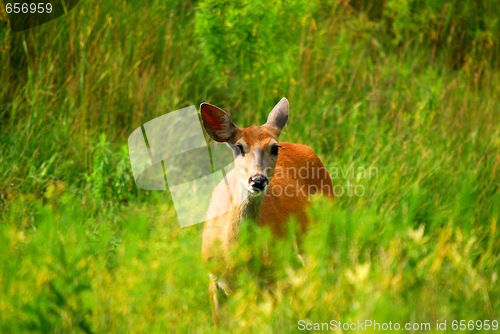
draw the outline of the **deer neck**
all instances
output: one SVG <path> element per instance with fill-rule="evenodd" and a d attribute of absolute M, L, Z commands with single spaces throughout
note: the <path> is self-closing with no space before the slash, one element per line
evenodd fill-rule
<path fill-rule="evenodd" d="M 233 189 L 235 190 L 233 193 L 233 205 L 230 214 L 230 221 L 229 228 L 230 240 L 233 241 L 237 240 L 241 229 L 241 225 L 245 219 L 253 220 L 257 225 L 261 219 L 263 201 L 265 196 L 265 192 L 261 192 L 260 194 L 256 195 L 250 192 L 242 183 L 238 181 Z"/>

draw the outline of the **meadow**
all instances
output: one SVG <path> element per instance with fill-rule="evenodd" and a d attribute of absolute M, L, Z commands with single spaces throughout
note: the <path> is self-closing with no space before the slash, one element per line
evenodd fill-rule
<path fill-rule="evenodd" d="M 500 177 L 500 7 L 493 1 L 452 0 L 254 1 L 107 1 L 83 0 L 62 18 L 17 34 L 10 33 L 5 12 L 0 12 L 0 333 L 210 333 L 214 331 L 209 301 L 207 269 L 201 259 L 201 224 L 180 229 L 169 191 L 146 191 L 135 187 L 128 154 L 127 138 L 134 129 L 159 115 L 206 101 L 227 110 L 237 125 L 263 124 L 273 105 L 284 95 L 290 100 L 290 118 L 280 140 L 311 145 L 329 170 L 376 167 L 377 174 L 365 178 L 339 172 L 332 184 L 351 188 L 332 203 L 317 198 L 310 209 L 311 226 L 306 235 L 298 236 L 292 220 L 287 238 L 276 240 L 250 222 L 245 223 L 239 250 L 232 259 L 239 264 L 238 280 L 241 287 L 225 304 L 221 333 L 299 333 L 298 320 L 313 323 L 336 321 L 348 323 L 369 319 L 384 323 L 430 323 L 435 333 L 437 321 L 447 323 L 447 331 L 453 331 L 452 321 L 500 320 Z M 299 238 L 306 265 L 302 265 L 295 255 L 294 242 Z M 351 194 L 356 185 L 365 191 L 360 196 Z M 270 290 L 262 281 L 274 282 Z"/>

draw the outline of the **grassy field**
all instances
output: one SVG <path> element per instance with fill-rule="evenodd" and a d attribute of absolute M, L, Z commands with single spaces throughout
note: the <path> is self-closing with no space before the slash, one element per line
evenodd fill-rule
<path fill-rule="evenodd" d="M 83 1 L 61 18 L 19 34 L 9 32 L 5 13 L 0 12 L 0 259 L 0 333 L 207 333 L 214 332 L 208 296 L 208 272 L 201 260 L 201 224 L 180 229 L 169 191 L 144 191 L 135 186 L 128 156 L 127 137 L 134 129 L 157 116 L 206 101 L 227 110 L 237 125 L 262 124 L 273 105 L 284 95 L 290 100 L 290 118 L 280 140 L 311 145 L 330 171 L 339 170 L 333 184 L 350 189 L 331 204 L 317 199 L 310 209 L 312 226 L 303 238 L 304 267 L 294 257 L 293 228 L 284 240 L 271 240 L 268 231 L 257 229 L 249 222 L 242 233 L 240 251 L 233 255 L 240 267 L 238 279 L 242 287 L 226 302 L 222 333 L 288 333 L 298 331 L 298 321 L 350 323 L 369 319 L 389 323 L 429 323 L 436 332 L 436 321 L 445 322 L 450 332 L 453 320 L 500 320 L 500 177 L 500 116 L 499 21 L 500 9 L 493 2 L 451 1 L 385 1 L 382 9 L 367 1 L 270 2 L 249 2 L 245 7 L 222 1 Z M 365 178 L 355 175 L 362 168 L 376 168 L 378 173 Z M 272 291 L 262 286 L 262 277 L 275 282 Z M 352 195 L 355 185 L 360 195 Z M 353 167 L 356 173 L 343 173 Z"/>

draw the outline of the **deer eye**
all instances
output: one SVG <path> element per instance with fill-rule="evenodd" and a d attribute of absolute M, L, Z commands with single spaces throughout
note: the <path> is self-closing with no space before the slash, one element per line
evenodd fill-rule
<path fill-rule="evenodd" d="M 237 149 L 236 153 L 237 155 L 240 154 L 243 156 L 246 154 L 244 153 L 242 145 L 238 144 L 237 146 L 236 144 Z"/>
<path fill-rule="evenodd" d="M 278 155 L 278 151 L 279 147 L 278 145 L 273 145 L 275 146 L 272 146 L 271 150 L 271 154 L 276 155 Z"/>

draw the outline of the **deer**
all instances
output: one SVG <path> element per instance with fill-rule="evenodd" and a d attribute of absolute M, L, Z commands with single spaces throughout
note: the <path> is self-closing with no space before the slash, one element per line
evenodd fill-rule
<path fill-rule="evenodd" d="M 228 253 L 237 243 L 243 221 L 252 221 L 261 226 L 268 226 L 274 235 L 281 236 L 285 233 L 288 221 L 293 215 L 302 231 L 307 228 L 308 220 L 306 209 L 312 194 L 321 194 L 333 199 L 334 195 L 331 179 L 320 159 L 308 145 L 277 141 L 288 120 L 289 114 L 289 101 L 283 97 L 270 112 L 265 124 L 242 128 L 235 125 L 228 114 L 216 106 L 206 103 L 201 103 L 200 112 L 205 131 L 214 141 L 227 144 L 233 151 L 234 167 L 214 189 L 207 213 L 207 217 L 214 217 L 206 220 L 202 235 L 202 257 L 205 262 L 214 260 L 223 263 Z M 215 329 L 219 323 L 220 296 L 230 296 L 233 290 L 230 280 L 230 268 L 220 265 L 218 270 L 209 273 L 209 295 Z"/>

